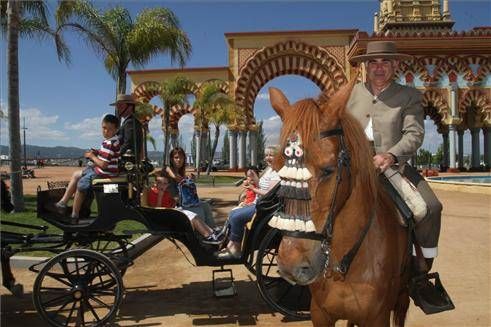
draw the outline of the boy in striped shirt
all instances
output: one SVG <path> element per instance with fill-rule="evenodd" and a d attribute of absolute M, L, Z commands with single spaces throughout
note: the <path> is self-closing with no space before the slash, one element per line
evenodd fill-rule
<path fill-rule="evenodd" d="M 72 176 L 71 180 L 61 200 L 55 204 L 58 210 L 64 213 L 67 207 L 67 203 L 74 193 L 73 207 L 71 217 L 78 220 L 80 210 L 86 194 L 91 188 L 93 178 L 104 178 L 113 177 L 118 175 L 118 161 L 120 154 L 120 141 L 116 134 L 119 126 L 119 121 L 116 116 L 109 114 L 102 119 L 102 132 L 104 139 L 99 150 L 92 149 L 85 152 L 84 157 L 90 160 L 93 164 L 87 166 L 84 170 L 75 172 Z"/>

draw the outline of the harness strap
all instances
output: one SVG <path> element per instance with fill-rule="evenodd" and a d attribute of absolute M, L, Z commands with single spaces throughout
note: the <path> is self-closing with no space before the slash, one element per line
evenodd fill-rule
<path fill-rule="evenodd" d="M 345 275 L 349 269 L 351 264 L 359 249 L 363 241 L 367 234 L 372 222 L 375 215 L 374 209 L 371 215 L 360 236 L 357 241 L 353 246 L 343 257 L 339 263 L 334 269 L 341 274 Z"/>
<path fill-rule="evenodd" d="M 295 231 L 281 230 L 282 235 L 285 236 L 297 238 L 308 239 L 313 240 L 322 241 L 325 239 L 325 235 L 320 233 L 312 232 L 305 232 Z"/>
<path fill-rule="evenodd" d="M 325 138 L 336 135 L 343 135 L 343 131 L 342 128 L 339 127 L 334 129 L 328 130 L 327 130 L 320 132 L 320 138 Z"/>

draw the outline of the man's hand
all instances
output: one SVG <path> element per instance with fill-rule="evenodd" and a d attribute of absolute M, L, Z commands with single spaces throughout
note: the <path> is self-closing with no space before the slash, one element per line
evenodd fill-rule
<path fill-rule="evenodd" d="M 395 164 L 396 163 L 393 155 L 389 153 L 380 153 L 382 154 L 378 154 L 373 157 L 373 162 L 376 168 L 378 168 L 383 172 L 391 166 Z"/>

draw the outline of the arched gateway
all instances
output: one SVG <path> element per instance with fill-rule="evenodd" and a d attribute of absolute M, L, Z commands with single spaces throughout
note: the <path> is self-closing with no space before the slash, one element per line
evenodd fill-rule
<path fill-rule="evenodd" d="M 367 42 L 374 40 L 393 40 L 401 52 L 412 55 L 413 59 L 401 62 L 397 72 L 400 83 L 415 87 L 424 94 L 423 105 L 426 115 L 436 123 L 438 133 L 442 134 L 444 165 L 452 169 L 464 169 L 463 136 L 465 131 L 470 130 L 472 139 L 470 169 L 482 169 L 482 165 L 488 169 L 491 163 L 491 44 L 491 27 L 481 27 L 461 32 L 452 31 L 453 22 L 450 15 L 448 0 L 444 0 L 442 9 L 439 1 L 423 4 L 420 0 L 403 4 L 394 0 L 382 0 L 380 4 L 380 11 L 374 16 L 374 30 L 372 34 L 356 30 L 288 31 L 225 33 L 228 49 L 228 66 L 216 67 L 130 71 L 133 94 L 147 102 L 158 94 L 159 82 L 178 75 L 183 75 L 194 81 L 193 93 L 210 80 L 221 82 L 223 91 L 235 99 L 240 118 L 228 127 L 230 150 L 229 164 L 231 169 L 246 168 L 246 144 L 249 139 L 250 164 L 257 164 L 254 107 L 254 101 L 261 88 L 269 81 L 279 76 L 289 74 L 304 76 L 329 93 L 333 92 L 352 75 L 349 58 L 364 52 Z M 192 107 L 172 108 L 170 120 L 172 132 L 177 133 L 178 120 L 186 113 L 195 113 Z M 207 132 L 207 126 L 194 125 L 200 140 Z M 481 134 L 484 139 L 483 155 L 481 160 L 480 143 Z M 154 113 L 161 115 L 162 109 L 154 105 Z"/>

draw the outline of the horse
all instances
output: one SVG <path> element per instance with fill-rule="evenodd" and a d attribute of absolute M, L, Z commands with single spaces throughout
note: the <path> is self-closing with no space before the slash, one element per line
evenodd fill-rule
<path fill-rule="evenodd" d="M 409 258 L 407 230 L 398 224 L 396 207 L 382 188 L 373 161 L 373 151 L 361 125 L 347 112 L 346 105 L 355 82 L 354 80 L 343 86 L 329 100 L 324 93 L 317 99 L 303 99 L 291 105 L 283 93 L 277 88 L 269 88 L 271 105 L 283 122 L 280 138 L 280 147 L 284 152 L 275 158 L 274 166 L 281 178 L 280 195 L 282 210 L 269 221 L 271 226 L 282 230 L 283 237 L 279 247 L 277 261 L 280 275 L 290 282 L 309 286 L 312 295 L 311 306 L 311 318 L 314 326 L 335 326 L 336 320 L 348 320 L 348 326 L 390 326 L 392 312 L 394 326 L 403 327 L 409 305 L 408 283 L 409 279 Z"/>

